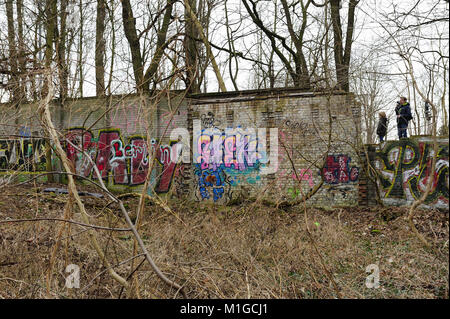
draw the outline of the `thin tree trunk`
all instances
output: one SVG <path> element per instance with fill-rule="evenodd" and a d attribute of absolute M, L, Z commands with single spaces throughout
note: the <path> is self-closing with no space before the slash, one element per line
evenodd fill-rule
<path fill-rule="evenodd" d="M 111 0 L 108 9 L 108 13 L 111 25 L 111 52 L 110 65 L 110 69 L 108 83 L 107 87 L 108 95 L 112 96 L 111 95 L 111 88 L 113 75 L 114 65 L 115 51 L 116 45 L 115 41 L 116 37 L 115 35 L 114 10 L 114 0 Z"/>
<path fill-rule="evenodd" d="M 194 22 L 185 6 L 185 34 L 184 41 L 186 61 L 186 70 L 187 74 L 186 77 L 187 79 L 186 86 L 191 93 L 196 93 L 200 92 L 200 88 L 198 84 L 199 71 L 198 68 L 198 55 L 196 41 L 194 40 L 198 38 L 198 32 Z M 196 12 L 196 0 L 187 0 L 195 14 Z"/>
<path fill-rule="evenodd" d="M 61 0 L 60 5 L 60 26 L 59 35 L 57 38 L 57 58 L 59 75 L 60 87 L 60 92 L 61 106 L 63 107 L 68 96 L 68 71 L 66 57 L 67 26 L 66 24 L 67 16 L 67 8 L 68 0 Z"/>
<path fill-rule="evenodd" d="M 57 8 L 57 4 L 56 0 L 47 0 L 46 5 L 46 38 L 45 61 L 45 67 L 50 70 L 53 59 L 53 45 L 55 36 L 56 20 Z M 51 146 L 48 140 L 46 140 L 46 170 L 49 172 L 53 171 L 52 162 L 52 153 Z M 42 98 L 48 95 L 50 83 L 52 77 L 47 75 L 44 79 L 44 86 L 42 92 Z M 52 174 L 48 174 L 48 182 L 54 182 L 54 177 Z"/>
<path fill-rule="evenodd" d="M 187 0 L 185 0 L 184 3 L 187 10 L 197 29 L 206 48 L 207 56 L 210 60 L 212 64 L 217 80 L 219 84 L 219 89 L 223 92 L 227 92 L 226 87 L 222 77 L 218 66 L 215 60 L 215 58 L 212 52 L 211 47 L 208 40 L 205 35 L 203 28 L 198 20 L 189 3 Z"/>
<path fill-rule="evenodd" d="M 15 38 L 15 26 L 14 21 L 13 0 L 7 0 L 5 3 L 6 7 L 7 23 L 7 27 L 9 51 L 9 61 L 11 73 L 11 76 L 8 82 L 10 87 L 11 95 L 11 102 L 15 105 L 19 102 L 20 98 L 20 82 L 18 76 L 17 52 L 17 48 Z"/>
<path fill-rule="evenodd" d="M 334 41 L 333 51 L 334 55 L 337 80 L 337 86 L 346 92 L 349 92 L 349 68 L 351 56 L 351 48 L 353 40 L 355 9 L 359 1 L 360 0 L 350 0 L 347 17 L 348 20 L 347 25 L 347 29 L 345 39 L 345 47 L 344 44 L 344 39 L 341 21 L 340 8 L 341 4 L 341 0 L 330 0 L 331 12 L 331 17 L 333 29 Z"/>
<path fill-rule="evenodd" d="M 96 88 L 96 95 L 100 97 L 105 95 L 105 67 L 104 63 L 105 47 L 105 38 L 104 40 L 105 24 L 106 8 L 105 0 L 97 0 L 97 6 L 96 29 L 96 35 L 95 58 L 95 66 Z"/>
<path fill-rule="evenodd" d="M 23 0 L 17 0 L 16 6 L 17 10 L 18 32 L 18 60 L 19 66 L 18 70 L 20 75 L 19 77 L 20 81 L 19 89 L 20 99 L 21 101 L 26 99 L 26 72 L 25 53 L 25 49 L 23 29 Z"/>
<path fill-rule="evenodd" d="M 138 91 L 143 90 L 143 67 L 144 67 L 141 53 L 139 40 L 136 29 L 135 19 L 133 15 L 132 8 L 129 0 L 122 0 L 122 16 L 123 24 L 125 35 L 128 41 L 131 53 L 133 70 L 134 72 L 134 79 L 136 83 L 136 87 Z"/>
<path fill-rule="evenodd" d="M 80 97 L 83 97 L 83 87 L 84 83 L 83 66 L 83 38 L 84 36 L 83 32 L 84 30 L 83 25 L 84 21 L 83 16 L 83 2 L 84 1 L 80 0 L 79 5 L 80 17 L 79 38 L 79 43 L 78 62 L 79 82 L 79 91 Z"/>

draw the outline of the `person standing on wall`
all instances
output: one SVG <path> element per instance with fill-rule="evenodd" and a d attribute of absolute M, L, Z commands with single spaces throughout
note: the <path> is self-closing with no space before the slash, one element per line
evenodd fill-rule
<path fill-rule="evenodd" d="M 386 116 L 385 112 L 379 112 L 379 119 L 377 128 L 376 133 L 378 135 L 380 142 L 380 143 L 384 141 L 384 137 L 386 136 L 387 132 L 388 120 Z"/>
<path fill-rule="evenodd" d="M 403 138 L 407 138 L 407 132 L 408 122 L 413 119 L 412 118 L 411 110 L 410 105 L 407 101 L 406 97 L 401 97 L 399 102 L 397 102 L 397 105 L 395 109 L 395 112 L 397 116 L 397 121 L 398 133 L 399 139 Z"/>

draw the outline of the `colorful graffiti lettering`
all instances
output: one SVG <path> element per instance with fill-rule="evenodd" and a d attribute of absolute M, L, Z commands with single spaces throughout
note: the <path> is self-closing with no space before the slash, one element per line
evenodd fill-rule
<path fill-rule="evenodd" d="M 45 140 L 40 138 L 12 138 L 14 139 L 0 140 L 0 170 L 14 170 L 37 171 L 45 171 Z"/>
<path fill-rule="evenodd" d="M 120 139 L 120 131 L 116 130 L 101 130 L 99 133 L 97 154 L 96 161 L 96 165 L 101 174 L 101 178 L 107 179 L 111 170 L 115 185 L 116 184 L 121 184 L 126 185 L 129 183 L 127 167 L 127 163 L 125 158 L 120 159 L 116 158 L 112 160 L 113 151 L 112 150 L 112 142 L 116 140 Z"/>
<path fill-rule="evenodd" d="M 430 175 L 433 152 L 433 147 L 431 143 L 421 142 L 416 142 L 412 140 L 401 140 L 386 144 L 383 149 L 377 152 L 375 165 L 379 173 L 378 179 L 382 190 L 384 198 L 389 198 L 411 200 L 420 198 L 425 190 Z M 448 145 L 439 145 L 437 155 L 436 167 L 434 175 L 434 181 L 425 202 L 427 204 L 433 203 L 440 199 L 447 203 L 449 198 L 449 178 Z"/>
<path fill-rule="evenodd" d="M 97 167 L 103 179 L 107 179 L 112 176 L 114 184 L 134 186 L 143 184 L 147 176 L 149 168 L 149 158 L 156 152 L 155 156 L 156 162 L 162 166 L 162 174 L 154 173 L 160 177 L 156 182 L 155 192 L 160 193 L 169 191 L 176 166 L 176 161 L 171 158 L 177 154 L 172 154 L 172 146 L 166 145 L 157 146 L 156 140 L 151 140 L 151 154 L 149 154 L 145 140 L 143 137 L 135 135 L 128 138 L 128 143 L 124 144 L 119 130 L 115 129 L 103 130 L 100 131 L 97 139 L 94 138 L 91 132 L 81 128 L 72 128 L 67 132 L 66 137 L 69 142 L 66 143 L 66 151 L 69 159 L 73 162 L 76 173 L 86 177 L 92 177 L 94 164 Z M 84 154 L 87 153 L 91 160 Z"/>
<path fill-rule="evenodd" d="M 197 152 L 195 156 L 196 161 L 194 173 L 198 178 L 197 185 L 201 200 L 210 199 L 216 201 L 222 198 L 224 194 L 227 194 L 227 198 L 231 198 L 231 187 L 236 185 L 243 181 L 250 184 L 256 184 L 260 179 L 259 173 L 261 166 L 260 160 L 265 152 L 258 153 L 258 140 L 253 130 L 226 129 L 224 133 L 215 128 L 213 132 L 204 130 L 197 140 Z M 246 176 L 252 174 L 256 176 Z"/>
<path fill-rule="evenodd" d="M 179 155 L 172 151 L 172 147 L 177 143 L 173 141 L 170 146 L 168 145 L 160 145 L 158 148 L 158 144 L 154 138 L 151 142 L 152 150 L 152 154 L 156 151 L 155 159 L 162 167 L 162 172 L 159 181 L 156 186 L 155 191 L 159 193 L 164 193 L 169 191 L 173 178 L 177 164 L 176 163 L 176 156 Z"/>
<path fill-rule="evenodd" d="M 325 183 L 330 184 L 334 184 L 354 182 L 358 179 L 359 173 L 359 169 L 354 166 L 349 169 L 349 164 L 351 159 L 346 155 L 329 155 L 327 158 L 326 163 L 322 171 L 322 175 Z"/>
<path fill-rule="evenodd" d="M 230 199 L 231 196 L 231 189 L 230 187 L 232 183 L 228 180 L 228 177 L 225 172 L 223 166 L 217 167 L 214 169 L 202 169 L 200 164 L 195 164 L 194 173 L 198 178 L 198 190 L 200 194 L 202 200 L 212 199 L 215 202 L 222 198 L 224 194 L 227 194 Z"/>
<path fill-rule="evenodd" d="M 97 152 L 97 140 L 93 138 L 92 133 L 81 128 L 71 128 L 66 134 L 66 153 L 69 159 L 74 165 L 75 171 L 80 175 L 87 177 L 90 175 L 93 167 L 93 161 L 95 161 L 95 156 Z M 78 150 L 78 148 L 84 151 L 90 157 L 91 161 L 82 152 Z"/>
<path fill-rule="evenodd" d="M 228 168 L 233 168 L 241 171 L 245 170 L 249 167 L 254 167 L 255 163 L 261 159 L 262 155 L 257 152 L 258 145 L 257 138 L 244 134 L 238 133 L 234 135 L 228 135 L 224 133 L 212 134 L 214 135 L 204 134 L 200 135 L 197 142 L 197 154 L 199 154 L 196 158 L 197 163 L 201 163 L 201 169 L 216 169 L 217 166 L 223 165 Z"/>

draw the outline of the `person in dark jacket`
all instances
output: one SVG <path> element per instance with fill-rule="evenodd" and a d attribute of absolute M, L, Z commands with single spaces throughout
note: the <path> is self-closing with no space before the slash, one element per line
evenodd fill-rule
<path fill-rule="evenodd" d="M 380 112 L 379 115 L 379 120 L 376 132 L 377 136 L 378 135 L 380 142 L 380 143 L 384 141 L 384 137 L 386 136 L 387 132 L 388 120 L 386 116 L 385 112 Z"/>
<path fill-rule="evenodd" d="M 398 133 L 399 139 L 403 138 L 407 138 L 407 131 L 408 123 L 412 118 L 411 110 L 410 105 L 407 101 L 406 97 L 401 97 L 399 102 L 397 102 L 397 105 L 395 109 L 395 112 L 397 116 L 397 121 Z"/>

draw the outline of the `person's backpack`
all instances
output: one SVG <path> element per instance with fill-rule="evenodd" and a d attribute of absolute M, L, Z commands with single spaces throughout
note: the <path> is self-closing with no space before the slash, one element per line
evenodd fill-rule
<path fill-rule="evenodd" d="M 405 119 L 408 121 L 412 120 L 413 118 L 411 111 L 411 109 L 408 105 L 406 115 L 405 114 Z"/>

